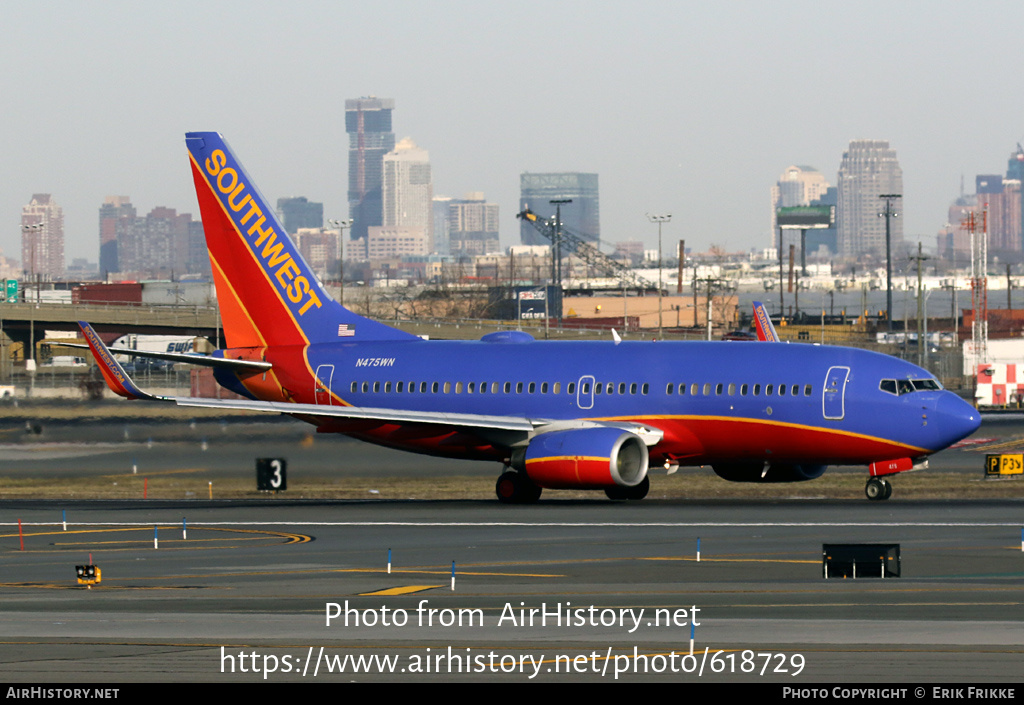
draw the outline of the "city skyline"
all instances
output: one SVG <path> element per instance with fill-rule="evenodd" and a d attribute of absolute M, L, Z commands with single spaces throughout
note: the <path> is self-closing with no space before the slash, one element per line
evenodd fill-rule
<path fill-rule="evenodd" d="M 867 2 L 844 8 L 805 2 L 742 6 L 742 12 L 688 3 L 646 2 L 595 7 L 565 4 L 439 2 L 428 7 L 386 1 L 371 8 L 316 2 L 258 9 L 230 0 L 211 6 L 188 1 L 165 8 L 117 2 L 91 7 L 67 3 L 51 14 L 28 2 L 6 3 L 1 88 L 25 107 L 5 114 L 0 203 L 12 226 L 0 230 L 0 246 L 7 257 L 20 255 L 15 213 L 33 193 L 50 193 L 64 208 L 67 257 L 96 257 L 96 207 L 108 194 L 131 193 L 134 200 L 196 212 L 182 134 L 195 128 L 221 131 L 271 195 L 301 194 L 324 205 L 324 218 L 347 218 L 349 137 L 345 129 L 345 101 L 355 96 L 380 95 L 395 100 L 394 133 L 430 147 L 435 193 L 484 192 L 501 210 L 501 245 L 516 243 L 519 174 L 574 171 L 600 174 L 602 239 L 655 241 L 644 213 L 676 213 L 664 236 L 702 251 L 714 244 L 731 251 L 762 247 L 772 240 L 764 214 L 764 192 L 789 164 L 811 164 L 834 184 L 843 152 L 853 139 L 888 140 L 904 170 L 904 238 L 932 246 L 963 177 L 998 173 L 1016 142 L 1024 140 L 1024 96 L 1006 87 L 1016 85 L 1012 62 L 994 62 L 977 71 L 977 46 L 1014 46 L 1024 7 L 983 1 L 968 12 L 953 2 L 889 4 Z M 45 76 L 47 101 L 31 100 Z M 438 101 L 438 85 L 458 87 Z M 524 27 L 516 17 L 543 18 Z M 202 7 L 203 23 L 190 21 Z"/>

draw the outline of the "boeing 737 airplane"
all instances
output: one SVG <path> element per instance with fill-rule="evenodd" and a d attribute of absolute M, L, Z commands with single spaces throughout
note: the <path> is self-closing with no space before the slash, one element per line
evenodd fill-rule
<path fill-rule="evenodd" d="M 151 395 L 137 387 L 88 324 L 81 327 L 110 387 L 121 396 L 189 405 L 286 413 L 316 426 L 319 432 L 339 433 L 381 445 L 435 456 L 489 460 L 504 464 L 495 489 L 501 502 L 535 502 L 544 488 L 602 489 L 611 499 L 639 499 L 647 495 L 649 467 L 711 466 L 722 479 L 741 482 L 790 482 L 817 479 L 829 465 L 863 466 L 868 472 L 866 496 L 885 500 L 892 491 L 886 476 L 914 468 L 928 456 L 971 434 L 980 424 L 980 414 L 919 367 L 893 357 L 858 349 L 800 344 L 724 342 L 545 342 L 519 331 L 491 333 L 476 341 L 427 341 L 353 313 L 329 297 L 220 133 L 198 132 L 185 135 L 228 347 L 211 355 L 126 351 L 136 355 L 212 366 L 218 382 L 246 399 L 235 401 Z M 779 340 L 762 306 L 755 316 L 761 340 Z"/>

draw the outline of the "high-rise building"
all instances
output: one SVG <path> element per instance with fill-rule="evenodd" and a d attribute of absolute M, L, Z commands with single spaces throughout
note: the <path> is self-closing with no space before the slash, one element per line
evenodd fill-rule
<path fill-rule="evenodd" d="M 588 241 L 597 242 L 600 237 L 598 175 L 591 173 L 524 173 L 520 177 L 521 191 L 520 210 L 528 209 L 540 216 L 546 218 L 556 215 L 556 206 L 549 201 L 571 199 L 571 203 L 561 203 L 561 218 L 563 226 Z M 551 245 L 529 222 L 523 220 L 521 224 L 521 242 L 525 245 Z"/>
<path fill-rule="evenodd" d="M 782 174 L 776 184 L 771 188 L 771 214 L 770 218 L 773 246 L 777 246 L 778 231 L 776 220 L 776 212 L 778 208 L 785 207 L 808 206 L 813 201 L 820 199 L 826 192 L 829 186 L 824 177 L 817 169 L 809 166 L 798 166 L 794 165 L 788 167 Z"/>
<path fill-rule="evenodd" d="M 393 100 L 373 97 L 346 100 L 346 130 L 349 135 L 349 183 L 348 190 L 349 216 L 354 220 L 350 233 L 353 238 L 366 238 L 368 227 L 382 225 L 383 199 L 382 195 L 383 157 L 395 148 L 395 137 L 392 127 Z"/>
<path fill-rule="evenodd" d="M 134 220 L 136 213 L 135 209 L 130 202 L 130 196 L 108 196 L 99 210 L 99 232 L 100 240 L 99 263 L 99 272 L 101 276 L 111 273 L 120 271 L 117 246 L 117 224 L 120 219 L 127 218 Z"/>
<path fill-rule="evenodd" d="M 137 278 L 165 278 L 172 279 L 187 273 L 190 268 L 190 255 L 194 255 L 194 242 L 197 233 L 190 214 L 177 214 L 174 208 L 156 207 L 144 217 L 122 218 L 117 221 L 117 248 L 119 272 Z"/>
<path fill-rule="evenodd" d="M 307 229 L 323 229 L 323 203 L 310 202 L 306 197 L 288 197 L 277 199 L 277 213 L 287 233 L 294 236 L 300 228 Z"/>
<path fill-rule="evenodd" d="M 486 203 L 483 192 L 472 192 L 467 194 L 464 199 L 452 199 L 448 206 L 448 226 L 450 254 L 454 256 L 472 256 L 499 253 L 501 250 L 499 240 L 499 209 L 497 204 Z"/>
<path fill-rule="evenodd" d="M 978 204 L 987 214 L 985 226 L 987 230 L 989 254 L 1005 261 L 1020 261 L 1022 248 L 1021 227 L 1021 182 L 1017 179 L 1004 178 L 997 175 L 977 175 L 976 180 L 976 189 Z"/>
<path fill-rule="evenodd" d="M 65 271 L 63 211 L 50 194 L 34 194 L 29 204 L 23 207 L 21 220 L 22 232 L 22 268 L 27 277 L 34 280 L 38 277 L 48 280 L 58 279 L 64 276 Z"/>
<path fill-rule="evenodd" d="M 886 253 L 886 218 L 879 217 L 885 206 L 881 194 L 903 194 L 902 172 L 893 149 L 883 140 L 853 140 L 843 156 L 838 176 L 837 226 L 839 255 L 846 257 L 856 257 L 866 254 L 873 254 L 884 258 Z M 889 218 L 891 241 L 894 249 L 903 239 L 903 219 L 898 217 Z M 896 210 L 902 210 L 901 200 L 895 200 Z"/>
<path fill-rule="evenodd" d="M 422 229 L 428 247 L 427 252 L 431 251 L 433 185 L 428 152 L 420 148 L 409 138 L 400 141 L 394 149 L 383 157 L 383 180 L 382 191 L 383 201 L 382 226 L 386 228 Z"/>
<path fill-rule="evenodd" d="M 337 281 L 339 274 L 338 258 L 339 254 L 339 230 L 335 229 L 313 228 L 299 228 L 292 238 L 298 247 L 300 254 L 313 271 L 324 281 L 332 280 Z"/>
<path fill-rule="evenodd" d="M 436 254 L 446 255 L 450 254 L 450 241 L 448 213 L 449 206 L 453 199 L 447 196 L 435 196 L 433 199 L 433 252 Z"/>

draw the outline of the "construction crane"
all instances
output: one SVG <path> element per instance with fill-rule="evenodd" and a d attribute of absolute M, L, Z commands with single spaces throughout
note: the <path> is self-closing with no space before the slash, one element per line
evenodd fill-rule
<path fill-rule="evenodd" d="M 577 234 L 556 223 L 554 217 L 545 219 L 539 216 L 527 208 L 515 216 L 530 223 L 539 233 L 552 242 L 553 256 L 559 256 L 563 245 L 571 252 L 591 266 L 608 276 L 621 279 L 626 286 L 640 290 L 658 289 L 657 285 L 636 274 L 627 266 L 603 253 L 596 247 Z M 560 276 L 558 281 L 552 281 L 556 287 L 561 288 Z"/>

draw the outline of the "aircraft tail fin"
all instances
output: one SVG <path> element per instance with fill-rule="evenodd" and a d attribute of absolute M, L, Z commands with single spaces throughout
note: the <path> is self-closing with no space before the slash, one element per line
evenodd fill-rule
<path fill-rule="evenodd" d="M 228 347 L 260 347 L 270 345 L 302 345 L 310 343 L 416 339 L 412 335 L 351 312 L 332 299 L 279 222 L 271 205 L 258 189 L 221 135 L 214 132 L 192 132 L 185 135 L 227 343 Z"/>
<path fill-rule="evenodd" d="M 756 301 L 753 303 L 754 321 L 758 340 L 766 342 L 780 342 L 780 339 L 762 302 Z"/>
<path fill-rule="evenodd" d="M 167 401 L 166 397 L 155 396 L 141 390 L 131 379 L 89 323 L 79 320 L 79 325 L 84 337 L 109 388 L 118 395 L 130 399 L 141 399 Z"/>

